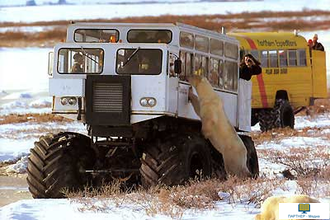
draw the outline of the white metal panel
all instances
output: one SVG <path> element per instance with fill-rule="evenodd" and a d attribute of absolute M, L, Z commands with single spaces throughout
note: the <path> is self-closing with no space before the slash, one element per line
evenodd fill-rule
<path fill-rule="evenodd" d="M 252 87 L 252 83 L 251 81 L 247 81 L 243 79 L 239 79 L 239 87 L 238 112 L 238 117 L 239 129 L 245 131 L 251 131 L 251 99 Z"/>
<path fill-rule="evenodd" d="M 56 78 L 50 78 L 49 81 L 49 94 L 52 96 L 85 96 L 85 80 L 80 78 L 76 79 L 70 79 L 60 78 L 62 79 Z"/>
<path fill-rule="evenodd" d="M 238 98 L 236 94 L 222 92 L 218 92 L 218 93 L 222 100 L 224 107 L 225 113 L 231 124 L 235 127 L 239 126 L 238 125 L 237 115 L 238 111 Z"/>
<path fill-rule="evenodd" d="M 148 120 L 156 118 L 163 116 L 162 114 L 156 115 L 140 114 L 134 114 L 134 111 L 133 114 L 131 116 L 131 124 L 134 124 L 139 122 Z"/>
<path fill-rule="evenodd" d="M 188 94 L 190 86 L 190 84 L 184 83 L 179 83 L 178 96 L 179 96 L 178 107 L 178 113 L 179 117 L 186 117 L 192 119 L 200 120 L 199 116 L 196 114 L 193 108 L 191 103 L 188 100 Z M 194 94 L 196 94 L 196 91 L 194 91 Z"/>
<path fill-rule="evenodd" d="M 224 105 L 224 110 L 227 117 L 231 124 L 235 127 L 237 127 L 238 119 L 237 121 L 238 105 L 238 98 L 236 94 L 229 93 L 220 91 L 216 91 L 219 96 L 221 99 Z M 180 83 L 179 88 L 179 104 L 178 109 L 179 113 L 179 117 L 183 117 L 193 119 L 199 119 L 199 117 L 195 112 L 191 103 L 192 102 L 188 102 L 188 94 L 190 85 L 185 83 Z M 194 94 L 198 95 L 197 94 L 194 88 L 193 90 Z"/>
<path fill-rule="evenodd" d="M 177 115 L 178 111 L 178 89 L 179 79 L 176 77 L 171 77 L 167 79 L 168 84 L 167 82 L 166 101 L 166 111 L 174 114 Z"/>
<path fill-rule="evenodd" d="M 144 75 L 140 76 L 134 75 L 131 80 L 131 91 L 132 97 L 131 110 L 134 111 L 147 111 L 151 113 L 156 112 L 164 112 L 165 110 L 165 105 L 166 101 L 165 97 L 166 91 L 165 92 L 166 87 L 165 74 L 161 75 L 149 76 Z M 140 105 L 140 99 L 143 97 L 151 97 L 155 98 L 157 102 L 155 107 L 144 107 Z"/>

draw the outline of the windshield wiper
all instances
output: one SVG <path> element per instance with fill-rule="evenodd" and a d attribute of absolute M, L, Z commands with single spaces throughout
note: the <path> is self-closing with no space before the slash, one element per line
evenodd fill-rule
<path fill-rule="evenodd" d="M 82 46 L 81 45 L 81 50 L 84 56 L 98 64 L 98 61 L 87 55 L 87 54 Z"/>
<path fill-rule="evenodd" d="M 122 67 L 124 67 L 132 58 L 140 49 L 140 47 L 137 47 L 134 51 L 127 59 L 123 64 Z"/>

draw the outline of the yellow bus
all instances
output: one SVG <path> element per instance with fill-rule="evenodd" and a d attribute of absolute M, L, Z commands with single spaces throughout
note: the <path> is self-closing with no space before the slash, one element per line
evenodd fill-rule
<path fill-rule="evenodd" d="M 314 100 L 318 98 L 327 98 L 326 59 L 325 52 L 314 50 L 310 51 L 306 39 L 302 36 L 296 33 L 265 32 L 263 33 L 233 33 L 229 34 L 240 41 L 240 53 L 241 57 L 249 53 L 261 62 L 262 70 L 262 74 L 252 77 L 252 82 L 253 86 L 252 93 L 252 126 L 259 122 L 261 131 L 264 131 L 279 127 L 289 127 L 294 128 L 294 114 L 303 108 L 314 104 Z"/>

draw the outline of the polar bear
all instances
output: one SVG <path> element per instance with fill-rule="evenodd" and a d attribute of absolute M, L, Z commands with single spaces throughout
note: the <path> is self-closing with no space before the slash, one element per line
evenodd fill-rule
<path fill-rule="evenodd" d="M 205 138 L 209 139 L 212 145 L 222 154 L 224 161 L 225 169 L 228 174 L 235 175 L 239 177 L 249 177 L 251 175 L 247 167 L 247 151 L 242 141 L 230 123 L 223 109 L 223 103 L 221 99 L 214 90 L 206 78 L 198 75 L 189 77 L 189 82 L 196 90 L 198 97 L 192 93 L 192 90 L 189 91 L 189 98 L 197 115 L 201 118 L 202 126 L 202 132 Z"/>
<path fill-rule="evenodd" d="M 279 203 L 319 203 L 319 201 L 306 195 L 294 195 L 290 197 L 278 196 L 273 196 L 266 199 L 262 205 L 261 212 L 262 213 L 255 215 L 255 220 L 279 220 Z"/>

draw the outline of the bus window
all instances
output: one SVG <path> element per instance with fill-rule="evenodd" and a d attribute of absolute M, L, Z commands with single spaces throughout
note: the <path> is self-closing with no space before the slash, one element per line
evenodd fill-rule
<path fill-rule="evenodd" d="M 193 62 L 192 64 L 193 55 L 190 53 L 186 52 L 186 61 L 185 65 L 186 73 L 186 77 L 187 77 L 191 75 L 192 75 L 192 70 L 193 70 L 192 66 Z"/>
<path fill-rule="evenodd" d="M 280 67 L 287 67 L 287 51 L 285 50 L 279 50 Z"/>
<path fill-rule="evenodd" d="M 296 50 L 289 50 L 288 53 L 289 59 L 288 57 L 289 61 L 289 66 L 297 66 L 297 61 Z"/>
<path fill-rule="evenodd" d="M 277 50 L 270 50 L 269 53 L 270 63 L 270 67 L 278 67 L 278 61 Z"/>
<path fill-rule="evenodd" d="M 201 58 L 202 56 L 198 54 L 195 54 L 194 59 L 194 74 L 197 75 L 203 76 L 205 73 L 202 66 L 202 58 Z"/>
<path fill-rule="evenodd" d="M 204 37 L 197 35 L 195 37 L 195 49 L 200 51 L 208 53 L 209 45 L 209 39 L 206 37 Z"/>
<path fill-rule="evenodd" d="M 202 61 L 201 59 L 203 72 L 205 74 L 202 74 L 206 77 L 208 74 L 208 68 L 209 70 L 208 65 L 208 57 L 204 56 L 202 56 Z"/>
<path fill-rule="evenodd" d="M 181 80 L 186 80 L 186 70 L 185 66 L 186 68 L 186 62 L 185 64 L 186 58 L 186 53 L 184 51 L 180 51 L 180 59 L 182 62 L 181 70 L 182 70 L 179 77 Z"/>
<path fill-rule="evenodd" d="M 238 67 L 237 63 L 228 61 L 225 62 L 224 79 L 224 88 L 231 91 L 236 91 L 237 89 L 237 79 Z"/>
<path fill-rule="evenodd" d="M 165 43 L 167 44 L 171 42 L 172 38 L 172 32 L 168 30 L 158 30 L 138 29 L 133 29 L 135 30 L 130 30 L 127 35 L 127 41 L 130 43 Z"/>
<path fill-rule="evenodd" d="M 224 87 L 224 64 L 222 60 L 220 60 L 219 65 L 219 86 L 222 90 Z"/>
<path fill-rule="evenodd" d="M 118 42 L 119 38 L 119 33 L 117 30 L 111 29 L 105 30 L 107 29 L 77 29 L 74 34 L 74 38 L 75 42 L 81 42 L 96 43 L 100 43 L 109 42 L 111 43 Z"/>
<path fill-rule="evenodd" d="M 257 50 L 251 50 L 250 52 L 253 57 L 257 60 L 259 61 L 259 51 Z"/>
<path fill-rule="evenodd" d="M 210 50 L 211 54 L 222 56 L 223 54 L 223 42 L 215 39 L 210 39 Z"/>
<path fill-rule="evenodd" d="M 260 58 L 261 63 L 261 67 L 268 67 L 268 51 L 261 51 L 261 60 Z"/>
<path fill-rule="evenodd" d="M 208 76 L 208 79 L 210 83 L 214 86 L 219 86 L 219 60 L 214 58 L 210 58 L 210 72 Z"/>
<path fill-rule="evenodd" d="M 307 65 L 306 58 L 306 53 L 305 49 L 299 49 L 298 52 L 298 61 L 299 61 L 298 65 L 301 66 L 305 66 Z"/>
<path fill-rule="evenodd" d="M 192 49 L 194 46 L 194 38 L 193 34 L 192 34 L 185 32 L 180 32 L 180 46 Z"/>
<path fill-rule="evenodd" d="M 229 43 L 225 43 L 225 56 L 229 58 L 237 59 L 238 57 L 238 46 L 234 44 Z"/>

